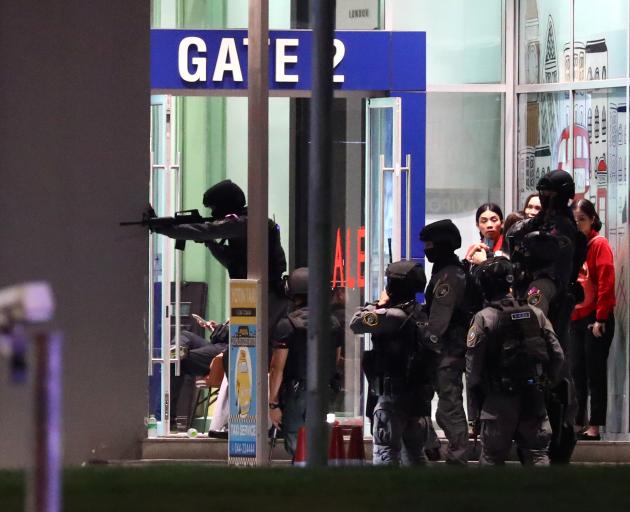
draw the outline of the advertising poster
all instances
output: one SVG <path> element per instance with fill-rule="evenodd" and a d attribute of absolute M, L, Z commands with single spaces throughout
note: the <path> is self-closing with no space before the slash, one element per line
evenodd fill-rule
<path fill-rule="evenodd" d="M 229 427 L 229 463 L 236 465 L 255 465 L 256 455 L 256 320 L 257 280 L 230 280 L 230 341 L 229 396 L 230 404 Z"/>

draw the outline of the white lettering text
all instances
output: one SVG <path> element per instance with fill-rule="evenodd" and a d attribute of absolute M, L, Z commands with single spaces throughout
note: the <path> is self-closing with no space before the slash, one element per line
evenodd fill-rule
<path fill-rule="evenodd" d="M 192 82 L 205 81 L 207 77 L 206 61 L 206 57 L 193 57 L 191 60 L 192 65 L 195 67 L 195 71 L 191 74 L 188 67 L 188 60 L 190 48 L 194 46 L 199 53 L 206 52 L 207 48 L 205 43 L 201 38 L 195 37 L 185 37 L 180 43 L 178 53 L 178 63 L 179 73 L 182 79 L 187 82 Z"/>
<path fill-rule="evenodd" d="M 235 41 L 233 38 L 223 38 L 221 42 L 213 75 L 212 80 L 216 82 L 221 82 L 224 78 L 226 72 L 231 72 L 235 82 L 243 82 L 243 77 Z"/>
<path fill-rule="evenodd" d="M 275 77 L 276 82 L 291 83 L 295 83 L 299 81 L 299 75 L 295 74 L 286 74 L 286 64 L 294 64 L 298 62 L 298 55 L 287 55 L 286 52 L 287 47 L 292 47 L 297 48 L 299 44 L 299 40 L 295 38 L 293 39 L 276 39 L 276 54 Z"/>
<path fill-rule="evenodd" d="M 345 45 L 342 41 L 338 39 L 334 39 L 334 43 L 335 53 L 333 59 L 333 70 L 340 64 L 343 59 L 345 55 Z M 345 80 L 345 75 L 338 75 L 334 74 L 333 77 L 333 82 L 338 83 L 343 83 Z"/>

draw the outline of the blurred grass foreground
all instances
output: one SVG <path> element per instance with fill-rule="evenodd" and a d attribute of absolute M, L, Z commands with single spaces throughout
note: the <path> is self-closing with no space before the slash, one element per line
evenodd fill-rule
<path fill-rule="evenodd" d="M 64 472 L 63 499 L 65 512 L 182 511 L 193 510 L 213 512 L 250 511 L 290 511 L 297 512 L 341 510 L 380 511 L 432 510 L 437 511 L 507 511 L 552 512 L 591 510 L 595 512 L 630 510 L 630 466 L 578 466 L 543 468 L 522 468 L 518 466 L 484 469 L 473 466 L 458 468 L 439 466 L 415 469 L 376 468 L 370 467 L 311 470 L 290 468 L 246 469 L 189 464 L 132 467 L 110 466 L 71 469 Z M 16 471 L 0 471 L 0 512 L 22 511 L 24 499 L 24 474 Z"/>

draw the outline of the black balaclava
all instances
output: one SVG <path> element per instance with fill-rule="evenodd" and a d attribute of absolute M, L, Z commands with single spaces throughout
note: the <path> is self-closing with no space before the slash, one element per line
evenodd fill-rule
<path fill-rule="evenodd" d="M 428 260 L 433 263 L 442 261 L 453 256 L 455 250 L 461 247 L 461 236 L 458 229 L 449 218 L 426 225 L 420 232 L 420 240 L 424 242 L 431 242 L 434 246 L 429 248 L 425 247 L 425 254 Z"/>
<path fill-rule="evenodd" d="M 222 218 L 229 214 L 238 213 L 245 207 L 246 202 L 245 195 L 242 189 L 230 180 L 226 179 L 214 185 L 207 190 L 203 197 L 203 202 L 204 206 L 211 209 L 213 218 Z"/>

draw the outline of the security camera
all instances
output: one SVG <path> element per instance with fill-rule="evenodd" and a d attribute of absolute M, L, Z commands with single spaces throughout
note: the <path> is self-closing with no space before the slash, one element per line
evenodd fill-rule
<path fill-rule="evenodd" d="M 5 330 L 10 328 L 16 324 L 35 324 L 45 322 L 51 320 L 54 312 L 54 301 L 51 288 L 47 282 L 31 282 L 13 286 L 8 288 L 0 289 L 0 330 Z"/>

